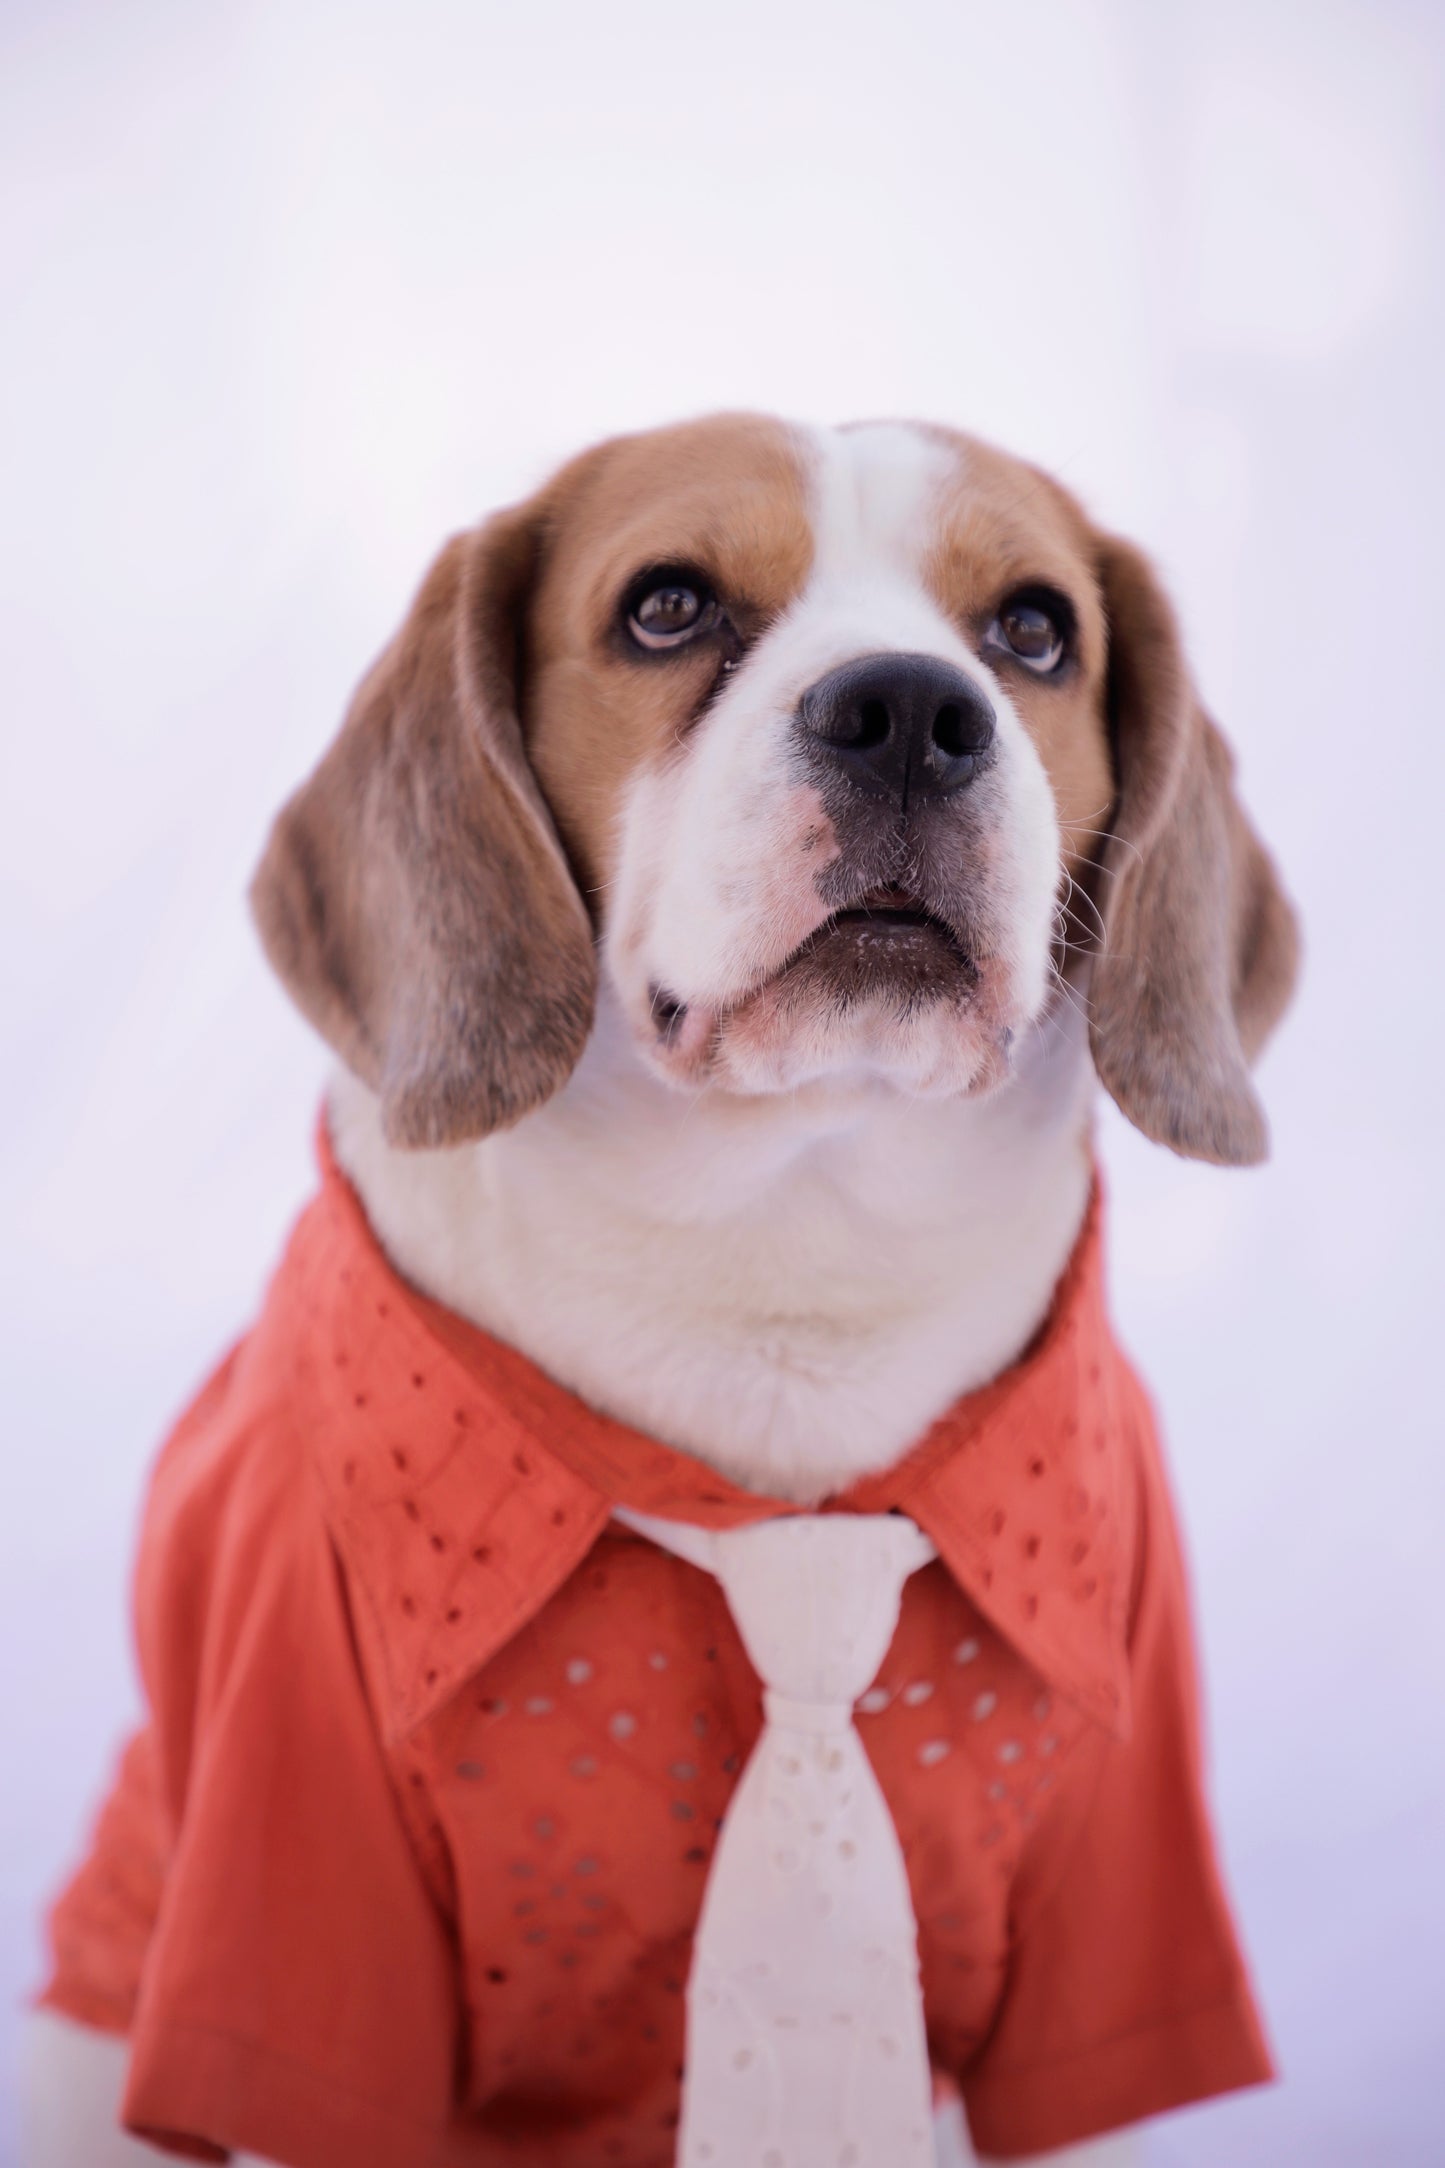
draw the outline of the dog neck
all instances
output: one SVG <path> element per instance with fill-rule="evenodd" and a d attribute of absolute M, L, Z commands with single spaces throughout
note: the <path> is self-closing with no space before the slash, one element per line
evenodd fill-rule
<path fill-rule="evenodd" d="M 376 1099 L 348 1074 L 333 1081 L 332 1142 L 391 1261 L 422 1291 L 521 1352 L 600 1411 L 696 1456 L 744 1487 L 807 1504 L 893 1462 L 956 1397 L 988 1381 L 1019 1355 L 1041 1322 L 1082 1223 L 1090 1191 L 1092 1070 L 1083 1028 L 1065 1000 L 1028 1037 L 1010 1082 L 983 1099 L 909 1100 L 874 1079 L 823 1084 L 780 1097 L 681 1096 L 642 1070 L 621 1017 L 605 995 L 590 1043 L 568 1086 L 516 1128 L 450 1151 L 401 1151 L 384 1141 Z"/>

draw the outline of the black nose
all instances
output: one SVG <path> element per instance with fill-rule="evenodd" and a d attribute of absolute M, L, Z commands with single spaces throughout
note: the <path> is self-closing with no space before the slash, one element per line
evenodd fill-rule
<path fill-rule="evenodd" d="M 995 727 L 993 709 L 981 689 L 963 672 L 941 660 L 917 654 L 887 653 L 862 658 L 837 668 L 805 691 L 797 709 L 797 728 L 812 750 L 825 754 L 860 785 L 896 797 L 905 808 L 913 797 L 949 795 L 972 782 L 991 746 Z"/>

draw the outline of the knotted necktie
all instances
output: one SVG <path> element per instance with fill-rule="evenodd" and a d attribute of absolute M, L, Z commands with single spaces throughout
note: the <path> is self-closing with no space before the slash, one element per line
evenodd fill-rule
<path fill-rule="evenodd" d="M 914 1522 L 897 1515 L 790 1515 L 720 1533 L 620 1510 L 616 1517 L 665 1548 L 716 1575 L 764 1692 L 765 1727 L 726 1811 L 703 1900 L 688 1991 L 686 2060 L 678 2160 L 681 2168 L 923 2168 L 934 2161 L 930 2071 L 919 1983 L 915 1916 L 896 1828 L 852 1719 L 853 1705 L 872 1683 L 896 1629 L 903 1582 L 936 1553 Z"/>

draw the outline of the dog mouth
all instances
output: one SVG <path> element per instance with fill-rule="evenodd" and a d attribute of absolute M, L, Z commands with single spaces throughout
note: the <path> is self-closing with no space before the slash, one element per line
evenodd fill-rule
<path fill-rule="evenodd" d="M 882 884 L 868 891 L 858 902 L 834 912 L 800 947 L 782 968 L 785 972 L 797 957 L 840 932 L 846 936 L 855 932 L 887 941 L 920 933 L 930 936 L 952 950 L 961 962 L 972 962 L 952 926 L 914 894 L 896 884 Z"/>
<path fill-rule="evenodd" d="M 884 1002 L 909 1013 L 936 1001 L 965 1002 L 978 984 L 978 966 L 953 925 L 910 890 L 891 884 L 869 890 L 860 900 L 836 911 L 796 949 L 770 983 L 784 993 L 803 993 L 825 1005 L 847 1010 L 863 1002 Z"/>
<path fill-rule="evenodd" d="M 767 995 L 807 994 L 829 1006 L 847 1009 L 867 999 L 888 998 L 911 1010 L 937 1000 L 965 1001 L 979 984 L 978 966 L 953 925 L 911 891 L 891 883 L 874 886 L 854 901 L 828 914 L 764 981 L 732 1008 L 734 1015 Z M 695 1020 L 687 1004 L 658 984 L 649 989 L 652 1024 L 660 1044 L 674 1048 L 685 1040 Z"/>

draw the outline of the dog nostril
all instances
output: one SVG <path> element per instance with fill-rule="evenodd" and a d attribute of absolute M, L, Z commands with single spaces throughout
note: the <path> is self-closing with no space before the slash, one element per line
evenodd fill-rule
<path fill-rule="evenodd" d="M 931 728 L 932 743 L 936 749 L 950 765 L 949 775 L 951 787 L 960 787 L 971 780 L 975 769 L 978 741 L 976 721 L 972 733 L 968 728 L 962 708 L 956 702 L 947 702 L 936 711 Z"/>
<path fill-rule="evenodd" d="M 980 733 L 977 717 L 969 724 L 960 705 L 950 702 L 940 708 L 935 717 L 932 730 L 933 742 L 943 753 L 951 758 L 975 755 L 980 749 Z"/>
<path fill-rule="evenodd" d="M 873 698 L 862 702 L 857 712 L 857 730 L 849 742 L 856 749 L 867 749 L 884 744 L 889 736 L 891 724 L 887 706 L 881 699 Z"/>
<path fill-rule="evenodd" d="M 947 701 L 935 711 L 930 731 L 933 748 L 953 765 L 951 780 L 955 786 L 971 777 L 979 755 L 987 749 L 992 736 L 992 715 L 986 709 L 981 713 L 961 702 Z"/>
<path fill-rule="evenodd" d="M 934 744 L 947 754 L 954 757 L 972 749 L 964 740 L 962 714 L 956 703 L 947 703 L 938 710 L 934 719 L 932 734 Z"/>

